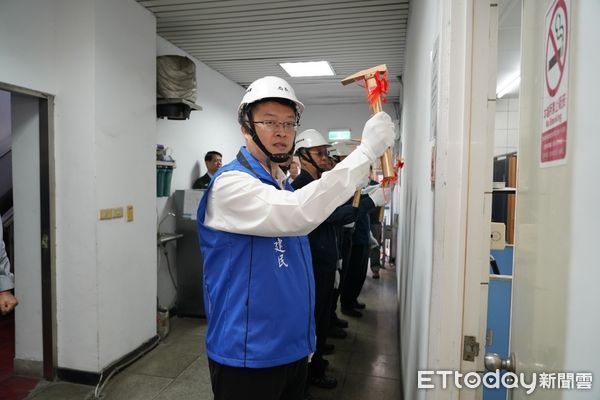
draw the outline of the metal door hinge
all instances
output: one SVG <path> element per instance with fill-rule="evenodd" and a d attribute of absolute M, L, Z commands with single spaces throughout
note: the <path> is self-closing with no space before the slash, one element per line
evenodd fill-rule
<path fill-rule="evenodd" d="M 472 336 L 464 336 L 463 351 L 463 360 L 468 361 L 474 361 L 475 357 L 479 355 L 479 344 L 476 340 L 476 337 Z"/>
<path fill-rule="evenodd" d="M 48 249 L 49 247 L 49 238 L 48 234 L 43 234 L 41 238 L 41 248 L 44 249 Z"/>
<path fill-rule="evenodd" d="M 493 343 L 493 330 L 491 329 L 487 329 L 486 334 L 486 346 L 491 346 Z"/>

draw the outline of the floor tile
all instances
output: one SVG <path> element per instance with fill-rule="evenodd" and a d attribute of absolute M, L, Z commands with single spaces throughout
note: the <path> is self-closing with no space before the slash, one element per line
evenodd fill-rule
<path fill-rule="evenodd" d="M 166 338 L 166 342 L 170 342 L 175 338 L 186 335 L 195 336 L 200 336 L 204 337 L 206 333 L 207 324 L 205 319 L 197 318 L 180 318 L 176 316 L 170 319 L 171 327 L 171 334 Z"/>
<path fill-rule="evenodd" d="M 163 343 L 164 348 L 168 351 L 175 353 L 184 353 L 196 355 L 196 356 L 205 355 L 205 340 L 203 336 L 189 335 L 180 335 L 167 342 Z"/>
<path fill-rule="evenodd" d="M 375 377 L 395 379 L 399 379 L 400 372 L 399 367 L 399 357 L 381 354 L 367 355 L 358 353 L 354 353 L 349 363 L 348 373 L 366 375 Z"/>
<path fill-rule="evenodd" d="M 53 383 L 46 383 L 37 386 L 35 390 L 26 400 L 85 400 L 93 398 L 94 387 L 85 385 L 81 385 L 63 382 Z"/>
<path fill-rule="evenodd" d="M 353 346 L 353 353 L 363 353 L 371 355 L 373 354 L 398 355 L 398 347 L 396 338 L 395 338 L 390 331 L 390 336 L 376 336 L 358 334 L 355 342 Z"/>
<path fill-rule="evenodd" d="M 325 357 L 330 363 L 327 373 L 339 380 L 336 389 L 328 390 L 311 387 L 310 392 L 316 400 L 400 400 L 400 374 L 398 362 L 398 348 L 397 301 L 395 269 L 381 270 L 381 279 L 375 280 L 368 276 L 360 297 L 367 305 L 362 318 L 352 318 L 340 315 L 349 322 L 348 337 L 343 339 L 328 339 L 336 348 L 334 354 Z M 183 318 L 173 317 L 171 321 L 171 334 L 148 354 L 111 379 L 102 392 L 105 400 L 200 400 L 213 398 L 205 350 L 206 320 L 197 318 Z M 94 387 L 62 383 L 46 383 L 38 386 L 28 399 L 39 400 L 91 400 Z M 12 398 L 0 395 L 1 400 L 13 400 Z"/>
<path fill-rule="evenodd" d="M 193 363 L 166 388 L 155 400 L 186 399 L 213 399 L 209 376 L 208 364 L 206 359 L 200 358 Z"/>
<path fill-rule="evenodd" d="M 336 350 L 334 354 L 323 357 L 328 360 L 330 364 L 328 368 L 328 372 L 345 372 L 349 365 L 352 354 L 350 351 Z"/>
<path fill-rule="evenodd" d="M 160 345 L 135 363 L 129 369 L 134 373 L 171 378 L 175 378 L 193 362 L 199 355 L 191 353 L 175 352 L 171 351 L 168 346 Z"/>
<path fill-rule="evenodd" d="M 174 379 L 168 378 L 130 373 L 123 372 L 110 380 L 102 392 L 105 396 L 103 400 L 145 400 L 154 398 L 170 384 Z"/>
<path fill-rule="evenodd" d="M 400 380 L 394 379 L 380 378 L 348 373 L 342 389 L 340 390 L 338 400 L 363 400 L 367 399 L 388 400 L 396 400 L 401 399 Z"/>

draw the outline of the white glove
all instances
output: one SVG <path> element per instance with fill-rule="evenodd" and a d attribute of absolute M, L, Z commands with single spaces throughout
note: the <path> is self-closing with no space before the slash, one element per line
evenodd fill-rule
<path fill-rule="evenodd" d="M 363 188 L 361 192 L 361 194 L 365 195 L 365 194 L 367 195 L 372 193 L 380 187 L 380 185 L 378 184 L 373 184 L 375 185 L 370 185 Z"/>
<path fill-rule="evenodd" d="M 363 130 L 361 144 L 358 146 L 371 161 L 375 161 L 378 157 L 382 155 L 387 148 L 393 146 L 395 137 L 394 125 L 389 115 L 382 110 L 370 118 L 366 123 Z"/>
<path fill-rule="evenodd" d="M 370 236 L 369 240 L 370 244 L 370 249 L 377 248 L 375 247 L 379 247 L 379 243 L 375 237 L 373 236 L 372 232 L 370 232 Z"/>
<path fill-rule="evenodd" d="M 391 191 L 389 187 L 384 188 L 380 188 L 369 194 L 369 196 L 374 203 L 376 207 L 385 205 L 390 199 L 391 195 Z"/>

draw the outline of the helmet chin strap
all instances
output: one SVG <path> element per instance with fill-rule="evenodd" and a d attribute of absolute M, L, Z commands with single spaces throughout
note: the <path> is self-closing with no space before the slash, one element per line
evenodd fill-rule
<path fill-rule="evenodd" d="M 304 148 L 305 150 L 299 152 L 299 157 L 303 159 L 312 165 L 316 170 L 317 175 L 317 179 L 319 179 L 325 170 L 318 166 L 318 164 L 314 161 L 312 157 L 306 148 Z"/>
<path fill-rule="evenodd" d="M 246 129 L 251 133 L 252 138 L 254 142 L 263 152 L 271 162 L 279 164 L 279 163 L 283 163 L 289 160 L 289 158 L 293 156 L 294 150 L 294 145 L 289 152 L 285 153 L 272 153 L 268 151 L 259 138 L 252 122 L 246 121 L 245 124 Z"/>

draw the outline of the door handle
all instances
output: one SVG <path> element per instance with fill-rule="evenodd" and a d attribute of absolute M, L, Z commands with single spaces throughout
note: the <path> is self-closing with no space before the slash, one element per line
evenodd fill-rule
<path fill-rule="evenodd" d="M 486 353 L 484 357 L 484 363 L 486 370 L 491 371 L 496 371 L 502 369 L 511 372 L 515 372 L 515 358 L 514 353 L 511 352 L 509 358 L 503 360 L 498 353 L 491 352 L 493 353 Z"/>

